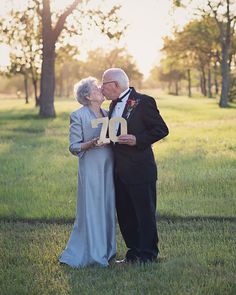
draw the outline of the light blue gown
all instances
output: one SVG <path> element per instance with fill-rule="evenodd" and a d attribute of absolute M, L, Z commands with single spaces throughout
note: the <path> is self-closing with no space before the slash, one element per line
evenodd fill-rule
<path fill-rule="evenodd" d="M 60 263 L 65 263 L 73 267 L 83 267 L 94 263 L 103 266 L 108 266 L 110 259 L 115 256 L 116 252 L 115 213 L 115 198 L 113 174 L 113 154 L 110 146 L 92 148 L 86 151 L 81 151 L 81 143 L 91 140 L 93 138 L 99 137 L 101 128 L 101 124 L 96 128 L 91 128 L 91 120 L 96 118 L 95 114 L 86 105 L 71 113 L 70 120 L 70 149 L 71 153 L 79 157 L 78 180 L 77 213 L 72 232 L 66 247 L 59 259 Z M 108 116 L 106 112 L 102 110 L 104 116 Z"/>

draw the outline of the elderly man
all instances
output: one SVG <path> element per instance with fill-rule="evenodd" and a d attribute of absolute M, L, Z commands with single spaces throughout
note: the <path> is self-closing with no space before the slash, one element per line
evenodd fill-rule
<path fill-rule="evenodd" d="M 128 249 L 125 258 L 117 263 L 134 262 L 146 263 L 154 261 L 157 257 L 159 252 L 158 247 L 158 237 L 156 223 L 156 191 L 157 169 L 151 145 L 155 142 L 163 138 L 168 135 L 168 129 L 157 108 L 155 100 L 152 97 L 136 92 L 134 88 L 129 87 L 129 79 L 125 72 L 119 68 L 110 68 L 104 72 L 102 79 L 102 85 L 101 89 L 104 96 L 111 101 L 109 113 L 109 117 L 124 117 L 127 121 L 128 135 L 119 135 L 120 131 L 119 124 L 116 129 L 118 137 L 118 142 L 113 144 L 113 148 L 115 164 L 115 179 L 116 207 L 118 220 L 121 232 Z"/>

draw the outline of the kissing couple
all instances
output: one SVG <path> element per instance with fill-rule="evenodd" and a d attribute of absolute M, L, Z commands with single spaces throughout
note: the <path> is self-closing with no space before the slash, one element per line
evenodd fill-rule
<path fill-rule="evenodd" d="M 77 208 L 76 217 L 70 237 L 65 249 L 60 256 L 59 261 L 72 267 L 81 267 L 96 264 L 106 267 L 116 255 L 116 214 L 122 236 L 127 248 L 126 256 L 121 260 L 116 260 L 117 264 L 136 263 L 144 264 L 155 261 L 159 254 L 158 243 L 158 236 L 156 222 L 156 192 L 157 168 L 151 145 L 168 135 L 168 128 L 160 114 L 153 97 L 136 92 L 134 88 L 129 86 L 129 79 L 126 73 L 121 68 L 110 68 L 103 73 L 101 87 L 95 78 L 89 77 L 81 80 L 75 87 L 75 95 L 77 100 L 82 106 L 70 114 L 69 151 L 78 158 L 78 173 Z M 116 123 L 114 131 L 118 142 L 102 143 L 99 140 L 102 124 L 94 129 L 90 121 L 104 117 L 112 118 L 123 117 L 127 122 L 127 134 L 121 134 L 120 124 Z M 105 97 L 111 101 L 108 112 L 101 107 Z"/>

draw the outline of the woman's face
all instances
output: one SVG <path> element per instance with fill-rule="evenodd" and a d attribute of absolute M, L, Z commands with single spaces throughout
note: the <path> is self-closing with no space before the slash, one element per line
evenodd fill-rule
<path fill-rule="evenodd" d="M 89 99 L 92 103 L 92 101 L 96 102 L 100 102 L 101 103 L 105 100 L 103 95 L 101 91 L 101 88 L 96 84 L 95 83 L 92 87 L 91 93 Z"/>

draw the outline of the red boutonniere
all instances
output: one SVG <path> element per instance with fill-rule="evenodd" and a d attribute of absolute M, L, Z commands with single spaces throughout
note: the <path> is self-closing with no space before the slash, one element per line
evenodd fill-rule
<path fill-rule="evenodd" d="M 138 105 L 139 101 L 140 100 L 134 100 L 136 99 L 129 98 L 127 102 L 127 110 L 126 119 L 128 119 L 128 117 L 129 117 L 132 110 Z"/>
<path fill-rule="evenodd" d="M 129 107 L 133 108 L 135 105 L 136 104 L 136 100 L 132 99 L 128 99 L 127 103 L 128 107 Z"/>

